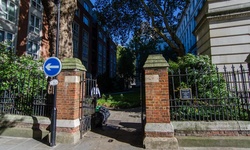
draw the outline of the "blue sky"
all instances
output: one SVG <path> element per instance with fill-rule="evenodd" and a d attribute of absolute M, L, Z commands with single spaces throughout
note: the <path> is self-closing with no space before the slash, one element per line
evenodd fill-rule
<path fill-rule="evenodd" d="M 94 4 L 96 0 L 89 0 L 93 3 L 91 4 Z"/>

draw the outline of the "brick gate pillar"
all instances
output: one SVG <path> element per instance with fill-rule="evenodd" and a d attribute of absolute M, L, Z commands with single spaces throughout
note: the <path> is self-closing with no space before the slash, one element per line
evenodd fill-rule
<path fill-rule="evenodd" d="M 64 58 L 62 61 L 62 70 L 60 74 L 58 75 L 57 96 L 56 100 L 57 102 L 57 124 L 56 122 L 57 127 L 56 134 L 56 141 L 60 143 L 76 143 L 80 138 L 80 130 L 79 132 L 80 122 L 79 118 L 80 116 L 80 101 L 82 96 L 81 89 L 81 77 L 82 75 L 84 79 L 85 78 L 86 72 L 86 70 L 79 59 L 75 58 Z"/>
<path fill-rule="evenodd" d="M 144 66 L 145 74 L 145 88 L 146 104 L 145 102 L 146 110 L 146 119 L 145 132 L 144 145 L 146 149 L 167 149 L 171 150 L 174 149 L 178 150 L 178 144 L 177 140 L 174 136 L 174 130 L 172 125 L 170 121 L 170 108 L 169 95 L 168 72 L 168 64 L 164 57 L 160 54 L 155 54 L 153 55 L 149 55 L 146 61 Z"/>

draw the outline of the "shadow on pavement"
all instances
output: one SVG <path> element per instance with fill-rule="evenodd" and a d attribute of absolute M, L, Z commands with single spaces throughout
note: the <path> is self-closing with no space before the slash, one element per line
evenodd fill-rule
<path fill-rule="evenodd" d="M 143 148 L 143 137 L 142 135 L 141 124 L 139 123 L 122 122 L 118 123 L 118 124 L 116 123 L 120 121 L 118 120 L 108 120 L 108 122 L 106 126 L 93 128 L 92 131 L 98 134 L 111 138 L 109 141 L 109 142 L 113 142 L 113 139 L 122 142 L 127 143 L 133 146 Z"/>

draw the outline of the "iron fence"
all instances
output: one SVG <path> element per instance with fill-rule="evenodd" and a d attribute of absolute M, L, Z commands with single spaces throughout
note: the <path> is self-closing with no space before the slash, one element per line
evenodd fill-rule
<path fill-rule="evenodd" d="M 187 68 L 183 70 L 179 69 L 177 72 L 169 71 L 169 81 L 170 103 L 170 108 L 171 120 L 182 121 L 186 120 L 189 121 L 195 121 L 197 120 L 202 121 L 225 120 L 250 120 L 250 113 L 249 109 L 250 105 L 250 81 L 249 70 L 240 65 L 241 66 L 237 69 L 233 66 L 228 70 L 225 66 L 221 73 L 217 67 L 212 68 L 200 69 L 193 69 Z"/>
<path fill-rule="evenodd" d="M 6 81 L 6 78 L 0 78 L 0 113 L 9 114 L 25 115 L 46 116 L 50 116 L 51 107 L 51 103 L 49 99 L 47 87 L 47 80 L 44 75 L 37 75 L 29 74 L 28 76 L 20 75 L 20 77 L 9 77 Z"/>
<path fill-rule="evenodd" d="M 84 79 L 82 75 L 81 80 L 81 87 L 82 99 L 80 103 L 81 103 L 81 108 L 80 125 L 80 136 L 81 140 L 83 135 L 84 134 L 88 131 L 92 129 L 91 128 L 92 125 L 95 120 L 95 115 L 96 102 L 97 104 L 96 98 L 92 97 L 91 92 L 92 88 L 97 86 L 97 80 L 95 79 L 87 79 L 89 78 Z"/>

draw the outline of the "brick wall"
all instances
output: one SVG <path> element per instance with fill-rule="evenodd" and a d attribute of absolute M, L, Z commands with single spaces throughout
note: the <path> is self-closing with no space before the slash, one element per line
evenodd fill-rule
<path fill-rule="evenodd" d="M 154 75 L 158 75 L 159 77 L 159 82 L 146 82 L 145 85 L 146 91 L 145 89 L 146 97 L 146 109 L 147 123 L 169 123 L 170 121 L 170 113 L 169 100 L 168 85 L 168 73 L 166 69 L 167 68 L 159 68 L 155 69 L 149 69 L 145 70 L 145 72 L 146 78 Z"/>
<path fill-rule="evenodd" d="M 59 85 L 58 83 L 57 90 L 57 119 L 73 120 L 79 118 L 80 106 L 81 91 L 81 87 L 79 82 L 74 82 L 66 81 L 65 77 L 79 77 L 79 80 L 82 74 L 82 72 L 78 71 L 72 71 L 70 72 L 66 70 L 63 70 L 58 77 Z"/>

